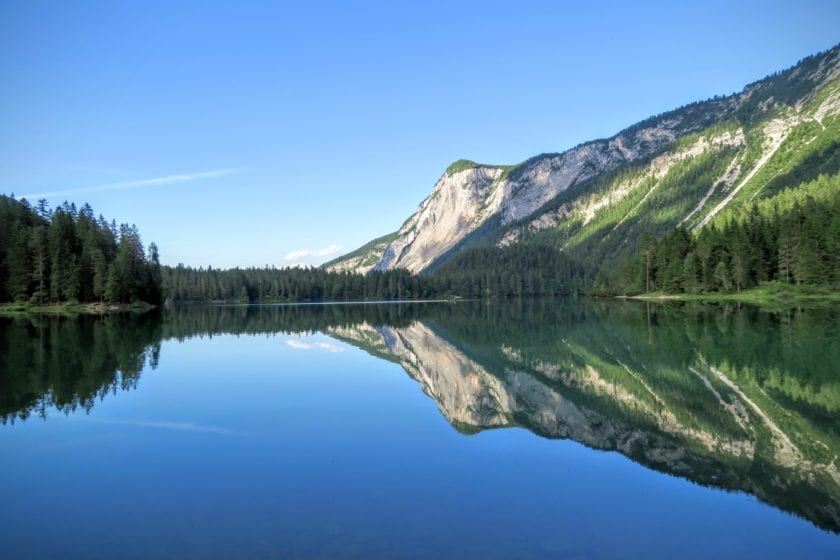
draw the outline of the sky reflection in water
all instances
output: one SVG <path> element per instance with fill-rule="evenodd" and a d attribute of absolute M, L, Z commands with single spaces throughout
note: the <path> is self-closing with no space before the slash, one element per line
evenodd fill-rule
<path fill-rule="evenodd" d="M 837 309 L 776 315 L 735 308 L 655 308 L 651 319 L 642 304 L 522 303 L 346 307 L 342 310 L 318 308 L 201 308 L 150 318 L 0 320 L 2 401 L 0 439 L 7 470 L 0 489 L 7 505 L 0 514 L 4 558 L 457 557 L 494 558 L 787 557 L 832 558 L 840 554 L 836 473 L 828 455 L 837 451 L 836 397 Z"/>

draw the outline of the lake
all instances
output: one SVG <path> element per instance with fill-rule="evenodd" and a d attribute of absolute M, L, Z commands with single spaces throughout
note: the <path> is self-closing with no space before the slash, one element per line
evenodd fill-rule
<path fill-rule="evenodd" d="M 772 313 L 745 306 L 624 302 L 531 300 L 494 302 L 192 307 L 141 316 L 0 318 L 0 446 L 2 453 L 0 556 L 5 559 L 288 558 L 840 558 L 840 308 L 793 309 Z"/>

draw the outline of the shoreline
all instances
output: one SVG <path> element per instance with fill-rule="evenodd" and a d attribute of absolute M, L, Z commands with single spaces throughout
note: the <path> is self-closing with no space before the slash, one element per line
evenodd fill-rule
<path fill-rule="evenodd" d="M 126 304 L 80 303 L 35 304 L 21 303 L 0 303 L 0 316 L 7 317 L 34 315 L 104 315 L 114 313 L 143 313 L 154 309 L 158 307 L 141 301 L 140 303 Z"/>
<path fill-rule="evenodd" d="M 221 307 L 263 306 L 301 306 L 305 305 L 310 306 L 337 305 L 370 305 L 389 304 L 412 303 L 455 303 L 475 300 L 464 298 L 456 299 L 403 299 L 381 300 L 336 300 L 314 301 L 288 302 L 262 302 L 240 303 L 214 302 L 190 302 L 176 305 L 209 305 Z"/>
<path fill-rule="evenodd" d="M 732 302 L 745 303 L 759 305 L 794 305 L 806 303 L 840 303 L 840 291 L 832 291 L 818 287 L 810 286 L 801 286 L 772 283 L 760 286 L 739 292 L 727 293 L 702 293 L 698 294 L 680 293 L 675 294 L 661 293 L 650 293 L 631 295 L 623 295 L 611 296 L 616 299 L 627 299 L 641 301 L 651 301 L 662 302 L 675 301 L 719 303 Z"/>
<path fill-rule="evenodd" d="M 771 283 L 739 292 L 729 293 L 662 293 L 658 292 L 629 295 L 589 295 L 584 297 L 599 300 L 610 299 L 655 302 L 743 303 L 760 306 L 785 307 L 808 304 L 840 303 L 840 291 L 832 291 L 819 287 Z M 105 315 L 113 313 L 144 313 L 159 307 L 143 302 L 128 304 L 106 304 L 98 303 L 64 303 L 52 304 L 0 303 L 0 317 L 16 317 L 36 315 Z M 207 306 L 222 307 L 241 307 L 260 306 L 267 307 L 300 306 L 363 305 L 442 303 L 458 303 L 474 301 L 495 300 L 500 298 L 484 298 L 474 299 L 457 297 L 450 298 L 378 300 L 327 301 L 275 302 L 254 302 L 248 303 L 212 301 L 204 302 L 180 302 L 173 307 Z M 536 296 L 540 298 L 557 296 Z"/>

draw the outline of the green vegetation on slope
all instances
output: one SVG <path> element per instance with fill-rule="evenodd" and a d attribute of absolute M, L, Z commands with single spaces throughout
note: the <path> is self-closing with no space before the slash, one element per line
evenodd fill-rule
<path fill-rule="evenodd" d="M 756 201 L 725 213 L 718 221 L 692 235 L 688 230 L 678 228 L 659 240 L 649 237 L 642 242 L 640 250 L 611 271 L 603 269 L 596 282 L 595 290 L 599 293 L 633 294 L 654 292 L 677 293 L 739 292 L 771 281 L 788 284 L 824 286 L 833 290 L 840 290 L 840 174 L 829 176 L 824 175 L 795 189 L 788 189 L 771 198 Z"/>
<path fill-rule="evenodd" d="M 371 266 L 377 262 L 381 257 L 381 251 L 377 252 L 376 249 L 380 246 L 386 245 L 390 243 L 398 237 L 398 232 L 393 232 L 373 240 L 350 252 L 335 259 L 328 261 L 321 265 L 321 268 L 327 269 L 341 262 L 365 256 L 365 260 L 358 264 L 362 266 Z M 371 263 L 369 259 L 375 259 Z"/>
<path fill-rule="evenodd" d="M 535 215 L 487 237 L 485 243 L 495 243 L 511 232 L 518 232 L 520 244 L 546 245 L 561 248 L 582 265 L 588 274 L 593 276 L 602 263 L 616 261 L 635 248 L 646 234 L 660 236 L 669 232 L 696 206 L 697 202 L 717 183 L 739 153 L 733 148 L 725 148 L 701 153 L 691 157 L 676 158 L 672 149 L 660 155 L 675 158 L 663 175 L 654 172 L 654 157 L 630 166 L 625 166 L 575 186 L 562 193 Z M 558 216 L 556 226 L 533 230 L 527 224 L 537 216 L 555 212 Z M 703 134 L 717 134 L 730 125 L 721 125 Z M 709 204 L 717 200 L 711 197 Z"/>
<path fill-rule="evenodd" d="M 812 181 L 821 175 L 833 175 L 840 171 L 840 114 L 826 119 L 821 123 L 814 120 L 805 120 L 794 127 L 773 155 L 743 187 L 725 209 L 730 212 L 735 211 L 754 200 L 773 197 L 782 191 Z M 718 215 L 715 220 L 719 227 L 726 217 Z"/>
<path fill-rule="evenodd" d="M 480 168 L 496 168 L 500 166 L 495 166 L 477 163 L 473 161 L 465 159 L 459 159 L 449 165 L 445 171 L 445 175 L 452 175 L 466 170 Z"/>

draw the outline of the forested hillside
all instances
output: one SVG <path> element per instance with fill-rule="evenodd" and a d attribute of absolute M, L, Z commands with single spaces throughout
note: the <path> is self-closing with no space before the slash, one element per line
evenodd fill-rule
<path fill-rule="evenodd" d="M 659 240 L 647 235 L 633 256 L 625 259 L 611 272 L 601 272 L 594 288 L 599 293 L 633 294 L 642 292 L 689 293 L 739 291 L 772 281 L 789 284 L 823 286 L 832 289 L 840 289 L 840 174 L 831 176 L 821 175 L 816 179 L 784 191 L 772 197 L 751 202 L 735 210 L 730 210 L 694 234 L 680 226 Z"/>
<path fill-rule="evenodd" d="M 52 211 L 42 199 L 34 209 L 25 199 L 19 201 L 7 196 L 0 196 L 0 302 L 25 302 L 36 304 L 67 302 L 93 302 L 128 303 L 140 301 L 155 304 L 161 300 L 161 282 L 158 250 L 153 242 L 146 253 L 139 232 L 134 225 L 109 223 L 102 216 L 96 217 L 91 207 L 86 204 L 80 209 L 66 202 Z"/>

